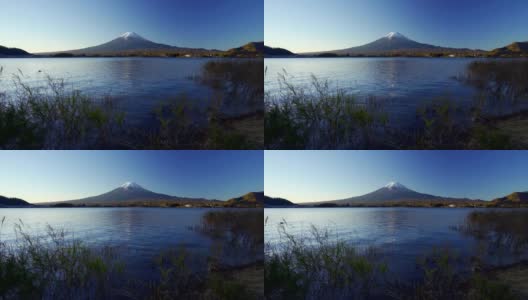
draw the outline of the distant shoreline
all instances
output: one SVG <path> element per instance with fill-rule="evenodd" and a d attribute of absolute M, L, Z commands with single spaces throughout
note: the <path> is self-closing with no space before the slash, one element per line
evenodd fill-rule
<path fill-rule="evenodd" d="M 246 57 L 241 57 L 219 56 L 192 56 L 188 57 L 182 56 L 137 56 L 133 55 L 129 56 L 113 56 L 109 55 L 91 56 L 60 56 L 38 55 L 31 55 L 29 56 L 0 56 L 0 59 L 21 59 L 19 58 L 35 59 L 58 58 L 56 59 L 81 58 L 159 58 L 182 59 L 262 59 L 262 56 Z"/>
<path fill-rule="evenodd" d="M 470 58 L 475 59 L 503 59 L 512 60 L 510 59 L 528 60 L 528 56 L 499 57 L 489 56 L 457 56 L 453 57 L 445 56 L 406 56 L 402 55 L 400 56 L 396 55 L 390 56 L 391 55 L 383 56 L 370 55 L 348 56 L 322 56 L 294 55 L 292 56 L 264 56 L 265 59 L 270 58 L 284 59 L 285 58 L 289 59 L 290 58 L 304 59 L 313 58 L 329 59 L 336 58 L 418 58 L 425 59 L 423 58 L 432 59 L 466 59 Z"/>
<path fill-rule="evenodd" d="M 0 208 L 22 208 L 26 209 L 37 208 L 48 208 L 52 209 L 59 208 L 152 208 L 185 209 L 254 209 L 263 208 L 258 206 L 252 207 L 239 207 L 217 206 L 194 206 L 190 207 L 180 206 L 138 206 L 140 205 L 134 206 L 135 205 L 127 206 L 107 206 L 109 205 L 103 206 L 64 206 L 42 205 L 33 205 L 29 206 L 0 206 Z"/>
<path fill-rule="evenodd" d="M 297 209 L 301 208 L 320 209 L 324 209 L 337 208 L 341 209 L 352 208 L 413 208 L 436 209 L 458 209 L 462 208 L 466 209 L 509 209 L 518 208 L 522 209 L 524 208 L 528 208 L 528 206 L 522 206 L 518 207 L 514 206 L 496 206 L 498 207 L 490 206 L 477 206 L 473 207 L 469 206 L 455 206 L 457 207 L 441 206 L 436 207 L 434 206 L 375 206 L 316 206 L 300 205 L 295 206 L 289 206 L 279 207 L 281 206 L 264 207 L 267 209 L 275 209 L 277 208 L 282 209 L 286 208 Z"/>

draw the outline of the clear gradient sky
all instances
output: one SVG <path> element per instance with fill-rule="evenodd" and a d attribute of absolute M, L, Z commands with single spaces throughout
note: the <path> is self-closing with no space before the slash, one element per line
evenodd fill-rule
<path fill-rule="evenodd" d="M 489 50 L 507 45 L 515 41 L 528 41 L 528 1 L 522 0 L 361 0 L 264 0 L 265 26 L 265 43 L 270 46 L 286 48 L 294 52 L 320 51 L 341 49 L 366 44 L 394 31 L 399 32 L 416 41 L 441 46 L 480 49 Z"/>
<path fill-rule="evenodd" d="M 263 0 L 100 0 L 0 0 L 0 45 L 20 48 L 33 53 L 49 51 L 70 50 L 93 46 L 107 42 L 126 32 L 135 32 L 152 41 L 176 46 L 225 50 L 230 48 L 237 47 L 252 41 L 262 41 L 264 37 L 263 28 Z"/>
<path fill-rule="evenodd" d="M 382 187 L 392 181 L 396 181 L 416 191 L 440 196 L 455 197 L 466 197 L 474 199 L 490 200 L 515 192 L 528 191 L 528 152 L 524 151 L 265 151 L 265 192 L 268 196 L 281 197 L 297 203 L 341 199 L 366 194 Z"/>
<path fill-rule="evenodd" d="M 32 203 L 69 200 L 98 195 L 109 191 L 129 181 L 137 183 L 143 187 L 155 192 L 184 197 L 201 197 L 212 199 L 226 200 L 233 197 L 237 197 L 249 192 L 263 191 L 263 151 L 0 151 L 0 195 L 21 198 Z"/>

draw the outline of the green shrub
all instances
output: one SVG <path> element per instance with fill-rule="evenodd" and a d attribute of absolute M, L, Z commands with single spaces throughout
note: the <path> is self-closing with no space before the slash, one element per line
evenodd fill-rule
<path fill-rule="evenodd" d="M 265 263 L 265 277 L 266 297 L 270 299 L 302 299 L 343 298 L 366 299 L 373 295 L 373 287 L 383 282 L 383 278 L 387 272 L 387 265 L 380 258 L 377 252 L 372 248 L 361 250 L 334 238 L 327 231 L 323 232 L 313 227 L 309 238 L 299 238 L 287 233 L 285 226 L 280 226 L 281 240 L 280 244 L 275 246 L 267 245 Z"/>
<path fill-rule="evenodd" d="M 91 249 L 79 241 L 69 239 L 64 231 L 58 231 L 48 226 L 46 236 L 39 236 L 31 235 L 25 231 L 23 223 L 15 224 L 15 233 L 18 238 L 14 241 L 0 241 L 0 295 L 5 295 L 10 299 L 54 299 L 95 298 L 106 299 L 112 297 L 111 288 L 120 282 L 119 277 L 123 271 L 123 265 L 116 257 L 113 249 L 105 248 L 98 250 Z M 4 224 L 5 217 L 1 223 Z"/>
<path fill-rule="evenodd" d="M 287 78 L 287 73 L 279 74 L 280 90 L 277 95 L 267 94 L 265 100 L 266 115 L 265 120 L 265 131 L 266 147 L 270 149 L 296 149 L 300 148 L 313 149 L 369 148 L 374 146 L 378 142 L 375 138 L 377 134 L 385 129 L 388 119 L 379 102 L 372 98 L 368 98 L 363 102 L 359 103 L 354 96 L 341 89 L 333 89 L 328 81 L 323 82 L 312 76 L 311 87 L 296 86 L 290 83 Z"/>

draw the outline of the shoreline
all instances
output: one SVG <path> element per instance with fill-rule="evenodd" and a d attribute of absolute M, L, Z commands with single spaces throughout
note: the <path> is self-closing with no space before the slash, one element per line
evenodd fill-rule
<path fill-rule="evenodd" d="M 255 206 L 253 207 L 237 207 L 215 206 L 199 206 L 185 207 L 185 205 L 173 206 L 161 206 L 135 205 L 123 206 L 115 205 L 117 206 L 108 205 L 104 205 L 96 206 L 98 205 L 86 206 L 81 205 L 77 206 L 64 206 L 42 205 L 33 205 L 31 206 L 0 206 L 0 208 L 21 208 L 25 209 L 38 208 L 47 208 L 51 209 L 62 208 L 153 208 L 176 209 L 263 209 L 264 207 Z"/>
<path fill-rule="evenodd" d="M 265 57 L 261 56 L 250 56 L 246 57 L 232 56 L 192 56 L 188 57 L 184 56 L 154 56 L 126 55 L 105 55 L 85 56 L 79 55 L 81 56 L 67 56 L 31 55 L 27 56 L 0 56 L 0 59 L 6 59 L 15 58 L 13 59 L 28 58 L 42 59 L 51 58 L 59 58 L 63 59 L 74 58 L 158 58 L 191 59 L 198 59 L 196 58 L 203 59 L 261 59 Z"/>
<path fill-rule="evenodd" d="M 298 55 L 293 56 L 264 56 L 265 59 L 270 58 L 275 58 L 279 59 L 284 58 L 297 58 L 301 59 L 312 58 L 322 58 L 326 59 L 339 58 L 419 58 L 442 59 L 447 59 L 445 58 L 454 59 L 495 59 L 499 60 L 504 59 L 527 60 L 528 56 L 499 57 L 491 56 L 457 56 L 453 57 L 447 56 L 406 56 L 402 55 L 386 56 L 366 55 L 348 56 L 318 56 Z"/>
<path fill-rule="evenodd" d="M 337 208 L 341 209 L 354 208 L 413 208 L 436 209 L 523 209 L 528 208 L 528 206 L 492 206 L 474 206 L 476 207 L 468 206 L 458 206 L 454 207 L 444 206 L 423 206 L 415 205 L 417 206 L 401 205 L 395 205 L 391 206 L 385 205 L 373 205 L 339 206 L 316 206 L 298 205 L 296 206 L 283 206 L 285 207 L 277 206 L 265 206 L 264 209 L 297 209 L 301 208 L 318 209 L 333 209 Z"/>

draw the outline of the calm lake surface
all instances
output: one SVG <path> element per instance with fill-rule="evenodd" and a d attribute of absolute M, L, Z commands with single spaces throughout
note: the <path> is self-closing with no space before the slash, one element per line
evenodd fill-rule
<path fill-rule="evenodd" d="M 408 277 L 415 275 L 416 260 L 426 254 L 430 254 L 434 247 L 448 247 L 454 251 L 463 258 L 467 258 L 476 250 L 477 244 L 473 238 L 463 235 L 450 227 L 464 224 L 465 217 L 471 212 L 479 209 L 459 208 L 368 208 L 300 208 L 278 209 L 265 209 L 265 218 L 269 218 L 265 228 L 265 236 L 266 242 L 275 245 L 281 244 L 281 236 L 278 230 L 278 226 L 281 222 L 285 222 L 287 232 L 296 236 L 309 238 L 312 224 L 320 230 L 327 230 L 334 237 L 361 248 L 373 246 L 382 250 L 386 260 L 398 274 Z M 511 258 L 503 258 L 496 257 L 493 263 L 500 264 L 511 263 Z"/>
<path fill-rule="evenodd" d="M 0 79 L 0 91 L 12 92 L 16 89 L 12 79 L 14 74 L 21 76 L 24 82 L 34 87 L 42 87 L 47 83 L 46 75 L 56 79 L 64 79 L 67 84 L 68 90 L 79 90 L 88 95 L 99 98 L 110 96 L 126 112 L 128 117 L 137 123 L 146 122 L 149 118 L 153 109 L 157 107 L 162 101 L 173 99 L 182 95 L 187 95 L 197 107 L 205 107 L 214 93 L 213 89 L 193 79 L 201 75 L 202 68 L 207 62 L 220 59 L 198 58 L 131 58 L 18 58 L 0 59 L 0 67 L 3 67 L 3 73 Z M 244 107 L 237 107 L 232 110 L 240 110 L 244 114 Z"/>
<path fill-rule="evenodd" d="M 393 122 L 402 126 L 412 125 L 416 118 L 416 111 L 422 104 L 447 98 L 453 101 L 463 108 L 471 104 L 472 99 L 476 93 L 475 89 L 455 79 L 459 76 L 465 74 L 468 64 L 478 59 L 466 58 L 270 58 L 266 58 L 265 63 L 267 70 L 265 85 L 265 91 L 276 96 L 280 89 L 279 78 L 278 74 L 287 72 L 286 78 L 294 85 L 309 87 L 312 81 L 312 74 L 321 80 L 328 80 L 332 87 L 337 87 L 358 96 L 359 100 L 371 96 L 383 101 L 383 107 Z"/>
<path fill-rule="evenodd" d="M 0 219 L 5 216 L 6 220 L 0 233 L 3 241 L 15 239 L 13 225 L 21 220 L 25 226 L 26 231 L 33 234 L 45 234 L 45 229 L 48 224 L 57 229 L 63 229 L 70 233 L 70 237 L 81 240 L 87 244 L 94 247 L 107 246 L 116 247 L 125 260 L 132 273 L 139 276 L 148 276 L 149 271 L 154 272 L 153 258 L 163 250 L 184 246 L 192 255 L 209 255 L 213 240 L 189 228 L 200 224 L 202 217 L 209 209 L 125 208 L 10 208 L 8 209 L 0 209 Z M 230 261 L 231 264 L 244 263 L 244 255 L 240 253 L 240 261 L 236 262 Z"/>

